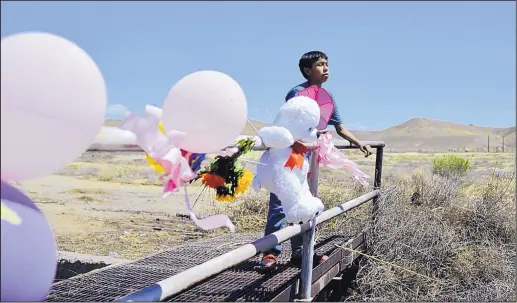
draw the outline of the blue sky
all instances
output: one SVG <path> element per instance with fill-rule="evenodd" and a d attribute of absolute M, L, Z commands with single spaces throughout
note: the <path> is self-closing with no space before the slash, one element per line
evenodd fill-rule
<path fill-rule="evenodd" d="M 248 97 L 249 117 L 270 122 L 290 88 L 303 81 L 297 66 L 299 58 L 305 51 L 322 50 L 328 54 L 331 76 L 325 87 L 333 93 L 346 126 L 352 129 L 383 129 L 416 117 L 425 117 L 478 125 L 504 127 L 515 125 L 516 101 L 516 31 L 515 2 L 288 2 L 6 2 L 2 1 L 1 20 L 1 37 L 25 31 L 44 31 L 60 35 L 75 42 L 88 52 L 98 64 L 106 80 L 112 113 L 116 113 L 117 104 L 122 104 L 133 111 L 142 111 L 145 104 L 161 105 L 168 91 L 181 77 L 198 70 L 213 69 L 226 73 L 238 81 Z"/>

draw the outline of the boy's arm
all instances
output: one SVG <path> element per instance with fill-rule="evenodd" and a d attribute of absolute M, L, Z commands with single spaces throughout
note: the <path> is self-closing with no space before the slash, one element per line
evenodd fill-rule
<path fill-rule="evenodd" d="M 349 130 L 345 128 L 340 117 L 338 109 L 336 104 L 334 102 L 334 110 L 329 121 L 329 125 L 333 125 L 338 135 L 344 139 L 359 147 L 359 148 L 365 155 L 367 157 L 372 154 L 371 147 L 368 145 L 363 145 L 360 140 L 355 137 Z"/>
<path fill-rule="evenodd" d="M 287 94 L 285 98 L 285 102 L 286 102 L 291 99 L 295 97 L 298 91 L 300 91 L 300 89 L 299 89 L 293 88 L 295 89 L 291 89 Z"/>

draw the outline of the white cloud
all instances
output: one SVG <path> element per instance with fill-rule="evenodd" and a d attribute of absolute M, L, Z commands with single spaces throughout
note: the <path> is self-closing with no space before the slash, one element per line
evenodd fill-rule
<path fill-rule="evenodd" d="M 106 113 L 106 117 L 108 118 L 117 119 L 121 118 L 128 110 L 124 105 L 120 104 L 109 104 Z"/>

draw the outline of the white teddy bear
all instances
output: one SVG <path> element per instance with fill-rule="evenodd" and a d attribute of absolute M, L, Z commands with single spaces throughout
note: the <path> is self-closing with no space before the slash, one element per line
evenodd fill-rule
<path fill-rule="evenodd" d="M 265 127 L 259 130 L 258 135 L 267 149 L 261 156 L 252 185 L 255 191 L 259 191 L 262 186 L 277 196 L 282 204 L 287 223 L 306 223 L 323 212 L 324 206 L 320 199 L 311 195 L 306 177 L 309 171 L 309 162 L 304 154 L 308 148 L 300 142 L 312 143 L 317 140 L 317 126 L 320 119 L 320 110 L 318 104 L 313 99 L 303 96 L 298 96 L 287 101 L 280 109 L 274 121 L 273 126 Z"/>

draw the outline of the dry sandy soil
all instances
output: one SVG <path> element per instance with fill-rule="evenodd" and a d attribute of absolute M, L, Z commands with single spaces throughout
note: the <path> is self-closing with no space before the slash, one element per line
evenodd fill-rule
<path fill-rule="evenodd" d="M 136 152 L 121 153 L 109 152 L 93 152 L 85 154 L 76 162 L 63 169 L 54 175 L 22 183 L 18 186 L 39 204 L 54 229 L 59 250 L 102 256 L 109 256 L 127 259 L 135 259 L 180 243 L 227 232 L 223 229 L 212 232 L 205 232 L 196 228 L 190 220 L 183 216 L 186 212 L 182 193 L 177 193 L 165 199 L 161 198 L 161 183 L 158 179 L 158 175 L 146 163 L 142 153 Z M 385 153 L 384 174 L 408 174 L 420 170 L 430 170 L 433 154 L 405 153 Z M 460 154 L 471 160 L 473 169 L 472 174 L 489 174 L 495 169 L 503 170 L 514 165 L 515 154 L 506 153 L 478 154 Z M 194 209 L 199 213 L 211 213 L 214 208 L 213 194 L 195 184 L 189 187 L 191 202 L 197 201 Z M 356 151 L 348 151 L 347 155 L 359 164 L 364 171 L 373 177 L 375 157 L 365 159 Z M 349 178 L 344 172 L 332 171 L 323 169 L 320 175 L 322 186 L 334 181 Z M 250 160 L 259 158 L 259 152 L 254 152 L 247 156 Z M 248 163 L 252 171 L 254 163 Z M 263 193 L 266 206 L 266 193 Z"/>
<path fill-rule="evenodd" d="M 59 250 L 105 256 L 109 256 L 132 259 L 175 245 L 184 241 L 208 235 L 196 229 L 192 223 L 181 215 L 185 213 L 184 196 L 177 192 L 165 199 L 160 198 L 162 189 L 159 185 L 158 176 L 145 162 L 142 153 L 86 153 L 81 159 L 56 174 L 35 180 L 24 182 L 18 186 L 36 201 L 48 218 L 54 230 Z M 194 208 L 199 211 L 207 208 L 211 204 L 207 194 L 199 196 L 201 187 L 193 185 L 189 189 L 192 202 L 200 196 Z"/>

